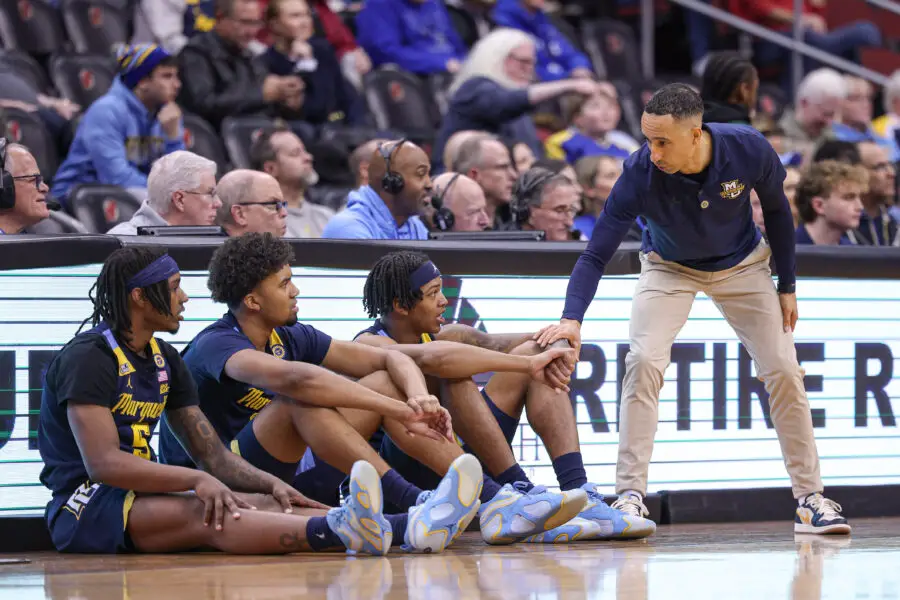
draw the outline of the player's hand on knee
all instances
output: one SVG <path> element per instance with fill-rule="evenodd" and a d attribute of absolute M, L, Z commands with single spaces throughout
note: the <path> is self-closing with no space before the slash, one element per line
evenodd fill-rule
<path fill-rule="evenodd" d="M 294 506 L 303 508 L 328 509 L 329 507 L 323 504 L 308 498 L 286 483 L 279 480 L 273 486 L 271 494 L 279 503 L 282 507 L 285 513 L 292 513 Z"/>
<path fill-rule="evenodd" d="M 563 339 L 568 341 L 570 345 L 575 351 L 575 358 L 580 353 L 581 339 L 580 329 L 581 325 L 578 321 L 566 319 L 561 319 L 559 324 L 550 325 L 544 328 L 535 334 L 533 338 L 542 348 L 546 348 L 556 342 Z"/>
<path fill-rule="evenodd" d="M 407 405 L 418 415 L 437 413 L 441 408 L 440 402 L 436 396 L 432 395 L 422 395 L 412 397 L 407 400 Z"/>
<path fill-rule="evenodd" d="M 553 348 L 531 358 L 531 376 L 536 380 L 549 386 L 558 391 L 569 391 L 568 385 L 572 371 L 568 364 L 574 364 L 574 349 Z"/>
<path fill-rule="evenodd" d="M 194 493 L 204 504 L 204 526 L 214 525 L 216 530 L 222 530 L 224 523 L 226 512 L 230 513 L 233 519 L 240 519 L 240 509 L 254 509 L 256 508 L 239 497 L 223 483 L 208 473 L 198 472 L 199 478 L 194 487 Z"/>
<path fill-rule="evenodd" d="M 453 441 L 452 424 L 452 420 L 448 411 L 440 406 L 438 411 L 431 413 L 414 414 L 402 421 L 407 430 L 408 434 L 414 436 L 419 435 L 433 439 L 437 441 L 449 440 Z"/>

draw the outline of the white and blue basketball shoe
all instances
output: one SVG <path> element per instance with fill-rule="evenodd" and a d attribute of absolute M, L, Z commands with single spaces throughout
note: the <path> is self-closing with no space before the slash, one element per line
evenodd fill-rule
<path fill-rule="evenodd" d="M 408 552 L 429 553 L 440 553 L 462 534 L 476 515 L 481 503 L 479 498 L 483 487 L 483 473 L 481 465 L 477 458 L 470 454 L 463 454 L 452 463 L 447 473 L 435 490 L 422 492 L 416 505 L 409 510 L 409 518 L 402 548 Z"/>
<path fill-rule="evenodd" d="M 551 492 L 542 486 L 536 486 L 527 491 L 524 483 L 505 484 L 494 498 L 482 506 L 480 513 L 480 523 L 482 535 L 485 542 L 496 545 L 509 544 L 560 526 L 571 520 L 584 509 L 588 501 L 586 493 L 580 489 L 563 492 Z"/>
<path fill-rule="evenodd" d="M 383 514 L 383 497 L 380 478 L 376 470 L 369 462 L 357 461 L 353 466 L 350 476 L 349 493 L 340 507 L 331 509 L 326 515 L 327 523 L 330 529 L 340 537 L 349 554 L 365 553 L 375 555 L 386 555 L 391 547 L 393 536 L 392 528 Z"/>
<path fill-rule="evenodd" d="M 523 541 L 531 543 L 562 543 L 580 540 L 631 539 L 643 538 L 653 534 L 656 530 L 656 524 L 642 515 L 640 510 L 629 512 L 618 510 L 605 503 L 595 484 L 587 483 L 582 487 L 588 498 L 585 508 L 572 520 L 558 527 L 530 537 Z"/>
<path fill-rule="evenodd" d="M 811 534 L 838 534 L 843 535 L 850 534 L 851 528 L 847 520 L 842 514 L 842 507 L 834 501 L 826 498 L 820 493 L 809 494 L 796 508 L 794 532 L 798 533 Z"/>

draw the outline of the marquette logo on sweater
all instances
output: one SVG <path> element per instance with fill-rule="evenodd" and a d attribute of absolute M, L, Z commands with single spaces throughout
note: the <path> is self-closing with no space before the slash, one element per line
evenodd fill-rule
<path fill-rule="evenodd" d="M 721 182 L 722 190 L 720 194 L 723 198 L 730 199 L 737 199 L 743 192 L 746 186 L 737 179 L 722 183 Z"/>

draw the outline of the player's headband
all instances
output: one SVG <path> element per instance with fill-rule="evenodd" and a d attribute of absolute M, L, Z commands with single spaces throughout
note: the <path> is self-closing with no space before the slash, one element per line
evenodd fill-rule
<path fill-rule="evenodd" d="M 140 271 L 128 281 L 127 286 L 129 292 L 135 289 L 149 286 L 160 282 L 166 280 L 173 275 L 179 272 L 179 268 L 176 262 L 167 254 L 165 254 Z"/>
<path fill-rule="evenodd" d="M 435 278 L 441 276 L 441 273 L 433 262 L 427 261 L 410 274 L 409 283 L 412 290 L 417 290 Z"/>

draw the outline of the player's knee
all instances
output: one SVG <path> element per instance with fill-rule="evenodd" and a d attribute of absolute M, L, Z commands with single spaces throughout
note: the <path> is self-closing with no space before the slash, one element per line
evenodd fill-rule
<path fill-rule="evenodd" d="M 509 354 L 518 355 L 533 356 L 541 353 L 541 347 L 534 341 L 528 340 L 513 349 Z"/>
<path fill-rule="evenodd" d="M 384 395 L 397 399 L 404 399 L 403 394 L 396 386 L 387 371 L 382 370 L 370 374 L 360 379 L 358 383 L 369 389 Z"/>

